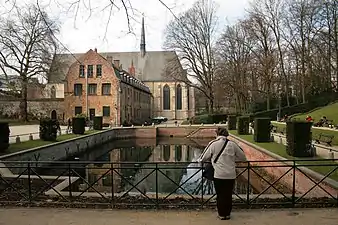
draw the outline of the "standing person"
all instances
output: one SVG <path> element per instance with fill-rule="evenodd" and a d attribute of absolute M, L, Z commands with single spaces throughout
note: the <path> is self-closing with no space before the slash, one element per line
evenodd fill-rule
<path fill-rule="evenodd" d="M 234 142 L 226 139 L 229 135 L 229 134 L 226 128 L 219 127 L 216 132 L 217 138 L 210 142 L 201 155 L 198 161 L 201 162 L 209 162 L 211 161 L 214 168 L 214 186 L 216 191 L 217 197 L 217 205 L 218 215 L 219 219 L 224 220 L 229 220 L 232 208 L 232 194 L 236 177 L 236 161 L 246 161 L 246 157 L 242 149 Z M 222 149 L 223 151 L 215 163 L 215 159 Z M 228 141 L 225 147 L 224 147 L 226 141 Z"/>
<path fill-rule="evenodd" d="M 71 118 L 68 118 L 68 119 L 67 123 L 68 121 L 67 131 L 68 133 L 72 131 L 72 123 Z"/>

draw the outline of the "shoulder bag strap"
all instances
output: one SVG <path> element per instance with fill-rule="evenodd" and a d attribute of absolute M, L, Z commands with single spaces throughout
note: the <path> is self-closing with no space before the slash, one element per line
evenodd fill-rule
<path fill-rule="evenodd" d="M 218 160 L 220 156 L 224 150 L 228 142 L 228 140 L 227 138 L 222 148 L 216 157 L 214 161 L 215 164 Z"/>

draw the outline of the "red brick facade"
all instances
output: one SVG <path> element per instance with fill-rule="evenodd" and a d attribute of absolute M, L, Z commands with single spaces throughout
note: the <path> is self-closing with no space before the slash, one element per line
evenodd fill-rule
<path fill-rule="evenodd" d="M 150 93 L 143 94 L 142 96 L 147 99 L 146 104 L 141 101 L 139 92 L 144 93 L 142 83 L 135 79 L 129 79 L 129 74 L 119 68 L 118 65 L 113 65 L 112 61 L 112 57 L 105 58 L 93 50 L 90 50 L 71 65 L 66 76 L 65 93 L 65 112 L 66 118 L 70 118 L 80 113 L 84 114 L 89 117 L 96 116 L 103 116 L 103 123 L 115 125 L 119 125 L 125 122 L 139 121 L 143 122 L 150 116 Z"/>

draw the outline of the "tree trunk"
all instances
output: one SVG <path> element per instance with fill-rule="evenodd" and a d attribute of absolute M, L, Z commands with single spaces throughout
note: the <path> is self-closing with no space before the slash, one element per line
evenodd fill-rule
<path fill-rule="evenodd" d="M 26 79 L 23 79 L 22 82 L 21 96 L 20 103 L 20 119 L 23 121 L 28 121 L 27 98 L 27 83 Z"/>

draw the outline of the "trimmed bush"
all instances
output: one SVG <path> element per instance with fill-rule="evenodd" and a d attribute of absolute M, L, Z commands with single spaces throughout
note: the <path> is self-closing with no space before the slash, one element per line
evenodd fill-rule
<path fill-rule="evenodd" d="M 312 153 L 311 149 L 312 135 L 311 130 L 312 124 L 311 122 L 301 121 L 288 121 L 286 127 L 286 133 L 287 143 L 286 150 L 288 155 L 296 157 L 308 157 L 313 156 Z"/>
<path fill-rule="evenodd" d="M 249 134 L 249 129 L 250 117 L 246 116 L 241 116 L 237 118 L 237 133 L 240 135 L 245 135 Z"/>
<path fill-rule="evenodd" d="M 254 141 L 257 142 L 270 142 L 271 140 L 271 119 L 269 118 L 256 118 L 254 122 Z"/>
<path fill-rule="evenodd" d="M 103 117 L 101 116 L 95 116 L 93 119 L 93 129 L 96 130 L 102 130 L 103 124 Z"/>
<path fill-rule="evenodd" d="M 81 135 L 85 133 L 86 119 L 85 117 L 80 117 L 80 116 L 78 117 L 73 117 L 72 120 L 72 130 L 73 134 L 81 134 Z"/>
<path fill-rule="evenodd" d="M 236 128 L 237 116 L 235 115 L 229 115 L 228 118 L 228 130 L 235 130 Z"/>
<path fill-rule="evenodd" d="M 0 125 L 0 152 L 7 150 L 9 146 L 9 135 L 10 133 L 9 124 L 5 122 L 1 122 Z"/>
<path fill-rule="evenodd" d="M 40 120 L 39 133 L 40 139 L 41 139 L 45 141 L 56 141 L 57 138 L 58 122 L 57 120 L 53 120 L 49 118 L 45 118 Z"/>

